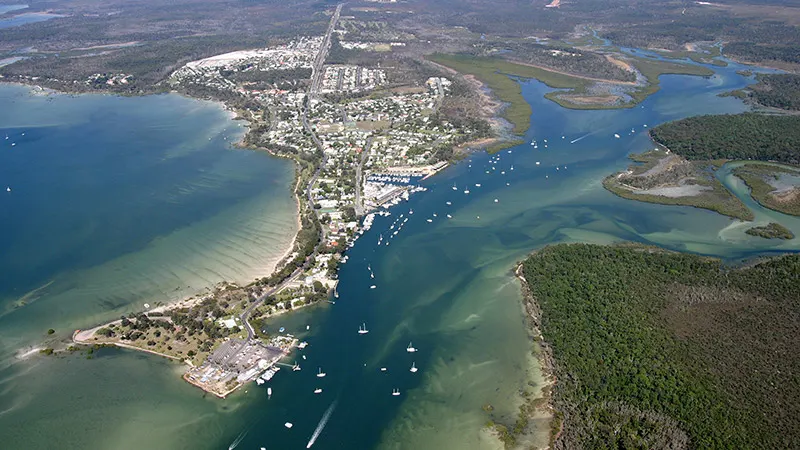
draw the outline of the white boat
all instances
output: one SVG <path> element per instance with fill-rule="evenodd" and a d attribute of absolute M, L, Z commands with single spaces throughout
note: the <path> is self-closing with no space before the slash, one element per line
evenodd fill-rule
<path fill-rule="evenodd" d="M 382 372 L 386 372 L 387 370 L 387 368 L 385 367 L 381 367 L 380 370 Z"/>
<path fill-rule="evenodd" d="M 464 194 L 468 194 L 471 192 L 468 190 L 464 190 Z"/>
<path fill-rule="evenodd" d="M 547 139 L 543 139 L 543 142 L 546 143 L 548 142 Z"/>
<path fill-rule="evenodd" d="M 295 362 L 294 366 L 292 368 L 293 371 L 297 371 L 301 370 L 301 367 Z"/>
<path fill-rule="evenodd" d="M 476 187 L 481 187 L 481 184 L 480 183 L 476 183 L 475 186 Z"/>
<path fill-rule="evenodd" d="M 9 187 L 7 187 L 6 191 L 9 192 L 10 192 L 13 190 Z"/>
<path fill-rule="evenodd" d="M 448 219 L 452 219 L 452 216 L 449 214 L 447 214 L 447 217 Z"/>
<path fill-rule="evenodd" d="M 257 378 L 256 381 L 257 385 L 262 385 L 266 382 L 263 379 L 259 378 Z"/>
<path fill-rule="evenodd" d="M 620 137 L 620 135 L 615 133 L 614 136 L 614 137 L 619 139 Z"/>
<path fill-rule="evenodd" d="M 326 373 L 322 372 L 321 369 L 319 367 L 317 377 L 321 378 L 326 376 Z"/>
<path fill-rule="evenodd" d="M 515 170 L 514 169 L 513 164 L 510 168 L 511 171 Z"/>
<path fill-rule="evenodd" d="M 374 289 L 378 286 L 375 285 L 372 285 L 371 284 L 370 289 Z M 387 245 L 389 244 L 387 241 Z"/>
<path fill-rule="evenodd" d="M 393 389 L 392 394 L 392 396 L 399 396 L 400 394 L 400 393 L 399 389 Z"/>
<path fill-rule="evenodd" d="M 305 355 L 302 355 L 302 357 L 305 361 L 307 359 Z"/>
<path fill-rule="evenodd" d="M 298 348 L 302 350 L 308 346 L 308 343 L 304 341 L 299 344 L 298 343 Z"/>
<path fill-rule="evenodd" d="M 494 199 L 494 203 L 498 203 L 500 201 L 498 199 Z"/>
<path fill-rule="evenodd" d="M 410 368 L 410 372 L 415 373 L 418 371 L 418 367 L 417 369 L 414 362 L 412 362 L 412 367 Z"/>
<path fill-rule="evenodd" d="M 413 347 L 412 343 L 410 342 L 407 348 L 407 352 L 408 352 L 412 353 L 417 351 L 417 349 Z"/>
<path fill-rule="evenodd" d="M 272 389 L 273 388 L 269 387 L 268 386 L 267 391 L 268 396 L 271 396 L 272 394 Z"/>
<path fill-rule="evenodd" d="M 540 165 L 540 161 L 538 161 L 537 160 L 536 165 Z"/>
<path fill-rule="evenodd" d="M 458 189 L 455 183 L 454 184 L 452 187 L 453 190 L 457 190 Z"/>
<path fill-rule="evenodd" d="M 322 393 L 323 390 L 320 388 L 318 388 L 314 390 L 314 394 L 318 394 Z"/>
<path fill-rule="evenodd" d="M 293 426 L 294 425 L 290 422 L 286 422 L 284 425 L 286 428 L 291 429 Z"/>
<path fill-rule="evenodd" d="M 366 328 L 365 323 L 360 326 L 359 327 L 358 334 L 366 334 L 369 332 Z"/>
<path fill-rule="evenodd" d="M 449 206 L 453 204 L 449 201 L 447 201 L 446 204 L 447 205 Z"/>

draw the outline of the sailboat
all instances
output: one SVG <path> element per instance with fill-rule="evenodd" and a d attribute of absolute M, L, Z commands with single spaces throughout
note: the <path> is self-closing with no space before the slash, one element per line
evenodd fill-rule
<path fill-rule="evenodd" d="M 326 373 L 322 372 L 321 367 L 318 370 L 318 374 L 316 376 L 320 378 L 325 377 L 326 375 Z"/>
<path fill-rule="evenodd" d="M 358 334 L 366 334 L 369 332 L 366 328 L 366 326 L 364 322 L 361 326 L 359 326 Z"/>
<path fill-rule="evenodd" d="M 399 389 L 393 389 L 392 392 L 392 396 L 399 396 L 400 394 L 400 393 Z"/>
<path fill-rule="evenodd" d="M 454 184 L 452 188 L 455 192 L 456 189 L 457 191 L 458 189 L 455 183 Z"/>
<path fill-rule="evenodd" d="M 407 352 L 412 353 L 417 351 L 417 349 L 413 347 L 412 343 L 410 342 L 407 348 Z"/>
<path fill-rule="evenodd" d="M 416 368 L 415 363 L 416 362 L 412 362 L 412 367 L 410 368 L 410 372 L 415 373 L 418 371 L 418 368 Z"/>
<path fill-rule="evenodd" d="M 293 367 L 292 368 L 293 371 L 297 371 L 301 370 L 301 368 L 297 362 L 295 360 L 295 363 Z"/>

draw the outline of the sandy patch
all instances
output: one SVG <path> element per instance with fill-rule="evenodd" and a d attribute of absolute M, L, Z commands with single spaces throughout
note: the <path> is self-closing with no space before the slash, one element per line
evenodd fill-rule
<path fill-rule="evenodd" d="M 626 61 L 625 61 L 615 58 L 611 55 L 605 55 L 606 59 L 613 64 L 629 72 L 635 72 L 634 68 L 631 64 Z"/>
<path fill-rule="evenodd" d="M 586 96 L 569 96 L 563 95 L 559 97 L 563 99 L 576 104 L 596 105 L 599 104 L 612 104 L 618 102 L 621 98 L 621 96 L 615 95 L 608 95 Z"/>
<path fill-rule="evenodd" d="M 800 203 L 800 188 L 794 187 L 783 190 L 774 192 L 770 194 L 776 202 L 781 203 Z"/>
<path fill-rule="evenodd" d="M 681 186 L 664 187 L 645 190 L 637 190 L 633 192 L 638 195 L 654 195 L 672 198 L 686 197 L 690 197 L 699 195 L 705 191 L 713 190 L 712 187 L 699 185 L 685 185 Z"/>

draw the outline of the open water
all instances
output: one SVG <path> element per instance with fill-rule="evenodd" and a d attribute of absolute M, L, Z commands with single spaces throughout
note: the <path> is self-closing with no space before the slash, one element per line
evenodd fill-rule
<path fill-rule="evenodd" d="M 656 205 L 621 199 L 602 189 L 601 178 L 628 165 L 627 154 L 653 148 L 644 127 L 691 115 L 741 112 L 747 108 L 736 99 L 716 96 L 751 82 L 735 73 L 740 67 L 731 64 L 712 77 L 663 76 L 661 91 L 633 110 L 569 111 L 541 97 L 550 89 L 535 81 L 523 82 L 523 94 L 533 107 L 532 125 L 525 137 L 538 142 L 538 150 L 527 143 L 493 156 L 479 153 L 423 183 L 429 190 L 392 209 L 392 216 L 379 219 L 348 253 L 350 261 L 341 268 L 338 300 L 274 319 L 269 328 L 283 327 L 311 344 L 295 356 L 302 371 L 281 370 L 271 382 L 274 394 L 268 399 L 264 387 L 250 386 L 225 400 L 210 399 L 178 378 L 181 366 L 130 351 L 103 349 L 95 359 L 35 357 L 4 369 L 0 416 L 0 436 L 16 448 L 44 448 L 56 438 L 67 448 L 152 448 L 337 449 L 490 449 L 502 447 L 482 427 L 490 419 L 512 425 L 524 391 L 538 393 L 541 378 L 522 313 L 520 286 L 510 270 L 531 251 L 553 242 L 610 242 L 629 240 L 722 257 L 732 262 L 755 255 L 799 250 L 800 241 L 776 242 L 746 236 L 738 222 L 709 211 L 685 207 Z M 750 201 L 759 222 L 776 216 Z M 547 430 L 539 423 L 527 439 L 541 442 Z M 798 220 L 778 220 L 799 235 Z M 356 332 L 363 321 L 370 331 L 364 336 Z M 45 323 L 38 323 L 30 333 L 41 333 Z M 223 237 L 206 236 L 209 246 Z M 323 379 L 315 376 L 319 367 L 328 374 Z M 410 341 L 418 352 L 406 352 Z M 747 190 L 735 189 L 746 200 Z M 420 371 L 409 372 L 412 362 Z M 492 404 L 491 415 L 482 408 Z"/>

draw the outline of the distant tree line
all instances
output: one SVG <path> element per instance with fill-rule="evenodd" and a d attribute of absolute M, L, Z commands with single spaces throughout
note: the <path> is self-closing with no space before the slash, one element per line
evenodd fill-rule
<path fill-rule="evenodd" d="M 783 116 L 746 113 L 734 115 L 710 115 L 693 117 L 663 124 L 653 128 L 650 132 L 653 139 L 660 144 L 665 146 L 675 153 L 690 160 L 735 159 L 772 160 L 785 163 L 800 164 L 800 116 Z"/>

